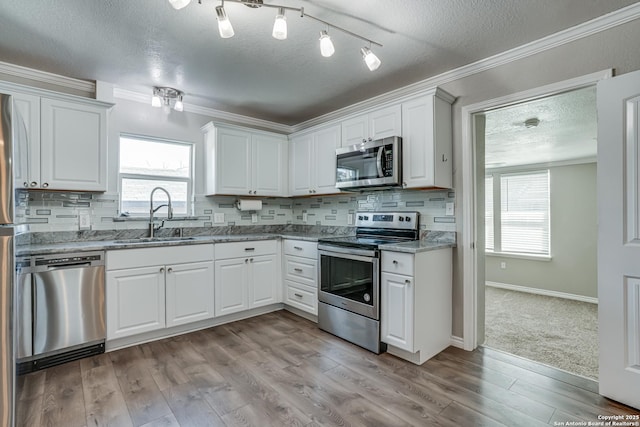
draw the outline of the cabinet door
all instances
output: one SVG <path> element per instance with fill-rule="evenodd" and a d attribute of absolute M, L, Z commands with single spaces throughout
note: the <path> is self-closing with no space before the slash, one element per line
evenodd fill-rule
<path fill-rule="evenodd" d="M 165 304 L 164 267 L 160 266 L 148 267 L 108 271 L 106 277 L 107 327 L 107 339 L 114 339 L 165 328 Z"/>
<path fill-rule="evenodd" d="M 359 116 L 343 121 L 341 127 L 341 146 L 343 147 L 360 143 L 367 140 L 369 136 L 369 119 L 367 114 Z"/>
<path fill-rule="evenodd" d="M 252 308 L 280 302 L 278 299 L 278 282 L 277 255 L 265 255 L 250 258 L 249 264 L 251 268 L 251 273 L 249 290 L 250 296 L 249 308 Z"/>
<path fill-rule="evenodd" d="M 248 274 L 249 268 L 248 266 L 249 258 L 237 258 L 218 261 L 215 262 L 215 316 L 220 316 L 241 311 L 248 309 Z"/>
<path fill-rule="evenodd" d="M 216 136 L 216 194 L 242 195 L 251 192 L 251 133 L 234 129 L 218 128 Z"/>
<path fill-rule="evenodd" d="M 15 188 L 21 188 L 38 187 L 40 184 L 40 97 L 36 96 L 17 93 L 10 93 L 13 97 L 14 110 L 15 112 L 13 119 L 14 133 L 14 172 Z"/>
<path fill-rule="evenodd" d="M 433 96 L 426 96 L 403 104 L 402 108 L 403 124 L 403 187 L 408 188 L 434 186 L 434 167 L 433 114 Z"/>
<path fill-rule="evenodd" d="M 214 269 L 213 262 L 199 262 L 186 264 L 168 265 L 166 269 L 166 321 L 167 327 L 208 319 L 214 317 Z"/>
<path fill-rule="evenodd" d="M 106 191 L 107 143 L 107 110 L 102 107 L 57 100 L 41 98 L 41 179 L 40 188 L 60 190 L 100 191 Z"/>
<path fill-rule="evenodd" d="M 317 194 L 331 194 L 340 192 L 335 188 L 336 182 L 336 149 L 340 147 L 340 135 L 341 133 L 340 126 L 336 125 L 317 131 L 314 135 L 314 156 L 312 160 L 312 168 L 314 171 L 315 183 L 312 187 Z"/>
<path fill-rule="evenodd" d="M 290 193 L 292 196 L 309 195 L 311 192 L 311 161 L 313 142 L 313 138 L 311 134 L 293 138 L 289 146 L 290 171 L 289 172 Z"/>
<path fill-rule="evenodd" d="M 407 351 L 414 352 L 414 342 L 413 338 L 414 320 L 414 290 L 413 277 L 382 272 L 381 277 L 382 282 L 381 287 L 381 340 L 386 343 Z"/>
<path fill-rule="evenodd" d="M 251 187 L 254 195 L 271 196 L 285 196 L 286 191 L 287 173 L 287 141 L 285 137 L 278 137 L 259 134 L 252 135 L 252 183 Z"/>
<path fill-rule="evenodd" d="M 401 109 L 401 105 L 395 105 L 390 107 L 384 108 L 373 112 L 369 114 L 369 133 L 368 137 L 374 140 L 394 136 L 402 136 Z"/>

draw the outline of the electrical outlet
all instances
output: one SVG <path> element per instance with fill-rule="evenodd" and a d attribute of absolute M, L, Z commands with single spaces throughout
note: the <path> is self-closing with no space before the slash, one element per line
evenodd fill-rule
<path fill-rule="evenodd" d="M 225 223 L 224 222 L 224 213 L 214 213 L 214 223 L 219 224 Z"/>
<path fill-rule="evenodd" d="M 82 230 L 87 230 L 91 228 L 91 218 L 89 212 L 85 211 L 81 211 L 80 213 L 79 211 L 79 229 Z"/>
<path fill-rule="evenodd" d="M 257 223 L 258 221 L 258 215 L 259 214 L 255 213 L 253 214 L 252 214 L 251 218 L 251 222 L 253 223 Z"/>
<path fill-rule="evenodd" d="M 308 220 L 308 214 L 305 212 L 303 212 L 302 217 L 302 221 L 306 223 Z"/>
<path fill-rule="evenodd" d="M 454 211 L 454 203 L 452 202 L 447 202 L 445 206 L 446 206 L 445 215 L 448 216 L 452 216 L 455 214 Z"/>
<path fill-rule="evenodd" d="M 507 265 L 506 262 L 501 262 L 500 264 L 500 268 L 502 269 L 506 269 Z"/>

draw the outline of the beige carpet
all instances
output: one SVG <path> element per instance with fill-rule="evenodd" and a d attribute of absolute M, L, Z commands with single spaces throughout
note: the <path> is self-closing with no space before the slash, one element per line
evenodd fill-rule
<path fill-rule="evenodd" d="M 598 378 L 598 342 L 597 305 L 595 304 L 502 289 L 486 286 L 486 297 L 485 346 L 500 350 L 593 379 Z"/>

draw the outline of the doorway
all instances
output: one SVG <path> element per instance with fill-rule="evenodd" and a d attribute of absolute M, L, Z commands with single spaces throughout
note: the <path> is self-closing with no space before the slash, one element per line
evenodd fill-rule
<path fill-rule="evenodd" d="M 513 257 L 507 259 L 493 258 L 494 254 L 487 257 L 485 251 L 485 201 L 486 163 L 490 163 L 490 169 L 498 170 L 506 175 L 507 186 L 517 186 L 517 171 L 511 167 L 523 165 L 500 165 L 501 161 L 497 160 L 485 162 L 485 130 L 487 126 L 487 115 L 519 105 L 524 106 L 536 101 L 593 86 L 598 80 L 612 76 L 608 70 L 540 88 L 468 106 L 462 108 L 463 127 L 466 131 L 463 135 L 463 187 L 473 189 L 463 193 L 463 220 L 465 227 L 462 232 L 464 312 L 464 348 L 470 350 L 485 342 L 485 276 L 491 267 L 485 260 L 493 259 L 501 270 L 502 263 L 506 263 L 504 270 L 515 272 L 516 265 L 523 260 Z M 534 158 L 533 154 L 538 154 L 544 150 L 520 149 L 520 157 L 531 158 L 526 172 L 539 172 L 541 167 L 569 168 L 577 164 L 581 167 L 594 169 L 596 164 L 585 159 L 576 162 L 575 158 L 588 156 L 576 156 L 571 160 L 550 159 Z M 533 121 L 525 122 L 536 117 L 532 115 L 519 120 L 520 126 L 526 129 L 529 124 L 532 128 L 541 127 L 542 120 L 535 125 Z M 554 246 L 551 240 L 549 257 L 554 258 Z M 494 283 L 502 283 L 510 280 L 504 279 L 495 279 Z M 503 183 L 502 175 L 492 177 Z M 550 219 L 550 225 L 558 224 L 558 220 Z M 556 291 L 564 294 L 578 295 L 572 292 Z M 507 289 L 515 292 L 531 289 Z M 490 188 L 501 188 L 502 184 L 494 185 Z M 525 288 L 534 288 L 529 282 L 529 286 L 519 285 Z M 512 249 L 507 241 L 506 249 Z M 551 177 L 552 182 L 558 180 Z M 591 192 L 595 193 L 595 185 Z M 489 122 L 489 129 L 493 125 Z"/>

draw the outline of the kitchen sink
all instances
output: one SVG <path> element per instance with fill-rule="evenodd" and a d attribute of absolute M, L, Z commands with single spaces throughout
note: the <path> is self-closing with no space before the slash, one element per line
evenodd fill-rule
<path fill-rule="evenodd" d="M 114 243 L 125 244 L 143 243 L 160 242 L 186 241 L 187 241 L 196 239 L 193 237 L 144 237 L 142 238 L 136 238 L 119 240 L 115 240 Z"/>

